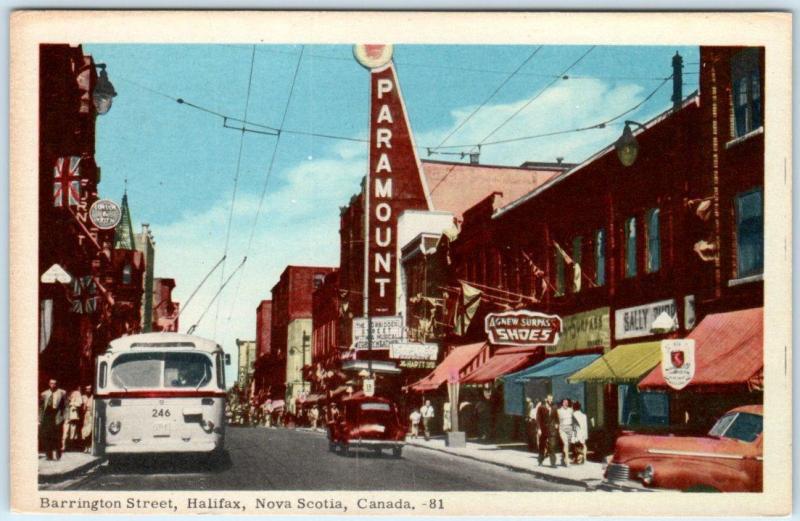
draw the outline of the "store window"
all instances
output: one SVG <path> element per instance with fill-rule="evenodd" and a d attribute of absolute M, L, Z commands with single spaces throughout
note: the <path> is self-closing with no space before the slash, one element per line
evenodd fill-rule
<path fill-rule="evenodd" d="M 649 210 L 646 214 L 647 259 L 646 268 L 648 273 L 658 272 L 661 266 L 660 257 L 660 211 L 657 207 Z"/>
<path fill-rule="evenodd" d="M 669 424 L 669 399 L 667 393 L 651 392 L 639 392 L 636 385 L 618 385 L 619 413 L 619 425 L 624 426 L 657 426 Z"/>
<path fill-rule="evenodd" d="M 597 286 L 604 286 L 605 284 L 606 238 L 604 229 L 598 229 L 595 234 L 595 243 L 594 248 L 595 252 L 595 282 Z"/>
<path fill-rule="evenodd" d="M 732 73 L 732 88 L 734 120 L 734 137 L 739 137 L 758 128 L 763 124 L 762 117 L 761 75 L 759 68 L 759 49 L 751 48 L 742 51 L 731 58 Z"/>
<path fill-rule="evenodd" d="M 635 217 L 631 217 L 626 220 L 624 226 L 624 272 L 626 278 L 631 278 L 637 276 L 637 255 L 636 221 Z"/>
<path fill-rule="evenodd" d="M 737 259 L 737 274 L 739 278 L 757 275 L 763 273 L 763 198 L 762 189 L 758 188 L 738 195 L 735 200 Z"/>
<path fill-rule="evenodd" d="M 583 238 L 582 236 L 577 236 L 573 238 L 572 245 L 572 250 L 573 270 L 577 270 L 581 270 Z M 579 273 L 573 271 L 573 277 L 572 288 L 575 293 L 579 292 L 582 286 L 581 281 L 578 277 Z"/>

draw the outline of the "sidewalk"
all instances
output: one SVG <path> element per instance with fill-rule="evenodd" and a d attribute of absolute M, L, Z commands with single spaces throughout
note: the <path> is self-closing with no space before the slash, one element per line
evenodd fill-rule
<path fill-rule="evenodd" d="M 444 436 L 436 436 L 427 441 L 422 438 L 406 438 L 407 445 L 429 449 L 483 462 L 502 466 L 513 470 L 526 472 L 546 481 L 571 485 L 581 486 L 589 490 L 596 490 L 602 482 L 603 473 L 601 464 L 589 461 L 581 465 L 559 466 L 551 468 L 547 459 L 544 465 L 539 466 L 537 454 L 528 452 L 523 444 L 519 443 L 501 444 L 478 443 L 468 441 L 465 448 L 456 448 L 446 447 Z"/>
<path fill-rule="evenodd" d="M 38 469 L 38 479 L 39 483 L 57 482 L 84 473 L 103 462 L 103 458 L 98 457 L 81 452 L 64 452 L 60 460 L 46 460 L 44 454 L 39 454 Z"/>

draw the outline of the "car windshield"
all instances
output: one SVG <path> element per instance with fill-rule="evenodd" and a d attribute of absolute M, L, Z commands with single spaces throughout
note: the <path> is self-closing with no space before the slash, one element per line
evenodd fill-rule
<path fill-rule="evenodd" d="M 134 353 L 122 355 L 114 361 L 111 370 L 111 379 L 114 385 L 123 389 L 138 388 L 156 388 L 161 387 L 194 388 L 202 386 L 211 382 L 212 370 L 212 364 L 210 358 L 200 353 L 179 353 Z"/>
<path fill-rule="evenodd" d="M 747 442 L 752 442 L 762 433 L 763 427 L 763 416 L 749 413 L 730 413 L 719 419 L 709 432 L 710 436 L 731 438 Z"/>

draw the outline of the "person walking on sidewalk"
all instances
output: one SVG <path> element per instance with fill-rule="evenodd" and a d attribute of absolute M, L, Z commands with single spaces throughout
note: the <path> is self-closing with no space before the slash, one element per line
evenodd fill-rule
<path fill-rule="evenodd" d="M 66 400 L 66 392 L 58 387 L 56 379 L 49 379 L 48 388 L 40 394 L 39 426 L 40 430 L 39 435 L 47 460 L 61 459 L 61 442 L 62 428 L 64 421 L 64 412 Z"/>
<path fill-rule="evenodd" d="M 93 420 L 94 422 L 93 409 L 93 400 L 92 385 L 85 385 L 82 397 L 82 412 L 81 416 L 82 420 L 80 435 L 81 433 L 82 447 L 85 453 L 90 453 L 92 446 Z"/>
<path fill-rule="evenodd" d="M 411 424 L 411 438 L 418 438 L 419 434 L 419 426 L 421 418 L 421 415 L 418 409 L 414 408 L 409 417 Z"/>
<path fill-rule="evenodd" d="M 531 398 L 526 398 L 526 412 L 525 417 L 526 439 L 529 452 L 538 452 L 538 445 L 537 441 L 538 435 L 537 417 L 538 409 L 541 405 L 541 400 L 537 400 L 535 404 Z"/>
<path fill-rule="evenodd" d="M 422 418 L 424 433 L 425 440 L 428 441 L 430 437 L 432 422 L 435 415 L 433 406 L 431 405 L 430 400 L 426 400 L 423 406 L 420 411 Z"/>
<path fill-rule="evenodd" d="M 575 447 L 576 453 L 576 463 L 582 464 L 585 463 L 587 450 L 586 444 L 588 437 L 588 426 L 586 414 L 582 412 L 580 402 L 576 401 L 573 404 L 573 434 L 572 441 Z"/>
<path fill-rule="evenodd" d="M 550 444 L 551 433 L 553 422 L 553 395 L 547 395 L 544 403 L 537 409 L 536 416 L 536 420 L 538 432 L 538 459 L 539 465 L 542 465 L 546 455 L 549 451 L 551 466 L 555 466 L 555 451 L 549 450 Z"/>
<path fill-rule="evenodd" d="M 76 387 L 69 395 L 66 404 L 66 416 L 63 430 L 62 451 L 73 450 L 78 446 L 80 439 L 81 415 L 81 411 L 83 403 L 80 387 Z"/>
<path fill-rule="evenodd" d="M 558 432 L 562 447 L 562 466 L 569 466 L 570 444 L 573 434 L 573 427 L 574 419 L 573 410 L 568 399 L 563 399 L 560 407 L 557 412 L 558 416 Z"/>

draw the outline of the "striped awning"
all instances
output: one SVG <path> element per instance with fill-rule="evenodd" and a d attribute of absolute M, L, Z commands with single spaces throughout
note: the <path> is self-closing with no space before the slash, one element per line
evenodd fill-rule
<path fill-rule="evenodd" d="M 661 356 L 660 341 L 620 345 L 600 357 L 589 365 L 573 374 L 567 378 L 569 383 L 577 383 L 581 382 L 605 384 L 636 384 L 660 362 Z"/>

